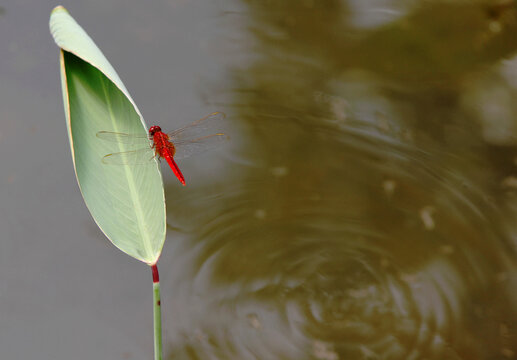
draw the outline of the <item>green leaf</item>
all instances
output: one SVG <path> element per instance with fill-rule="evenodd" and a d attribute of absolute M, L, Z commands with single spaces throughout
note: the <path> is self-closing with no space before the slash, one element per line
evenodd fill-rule
<path fill-rule="evenodd" d="M 79 186 L 85 202 L 97 224 L 112 243 L 128 255 L 151 265 L 157 262 L 164 244 L 166 227 L 164 189 L 158 161 L 153 160 L 144 165 L 107 165 L 102 162 L 103 156 L 110 153 L 129 151 L 137 149 L 136 145 L 103 141 L 95 135 L 100 131 L 108 131 L 147 135 L 147 128 L 140 113 L 122 82 L 113 68 L 85 31 L 78 25 L 65 8 L 58 6 L 52 11 L 50 19 L 50 30 L 57 44 L 61 49 L 61 77 L 68 131 L 75 170 Z"/>

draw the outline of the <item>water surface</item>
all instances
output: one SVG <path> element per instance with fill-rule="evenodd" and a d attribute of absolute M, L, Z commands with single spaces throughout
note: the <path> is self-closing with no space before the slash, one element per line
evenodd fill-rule
<path fill-rule="evenodd" d="M 510 359 L 517 357 L 516 195 L 517 97 L 517 4 L 513 1 L 283 1 L 224 0 L 209 2 L 164 1 L 69 1 L 63 4 L 96 41 L 120 75 L 148 122 L 173 129 L 214 111 L 226 112 L 231 142 L 220 150 L 179 162 L 188 184 L 184 189 L 164 167 L 167 192 L 169 235 L 160 261 L 165 352 L 168 359 Z M 0 345 L 3 359 L 142 359 L 152 357 L 151 275 L 149 269 L 116 250 L 97 229 L 79 195 L 68 150 L 58 74 L 57 50 L 46 28 L 51 2 L 9 1 L 0 8 L 0 79 L 0 185 Z"/>

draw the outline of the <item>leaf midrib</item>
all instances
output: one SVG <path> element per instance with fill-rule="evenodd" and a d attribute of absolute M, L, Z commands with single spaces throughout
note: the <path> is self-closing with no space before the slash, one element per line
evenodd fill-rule
<path fill-rule="evenodd" d="M 154 257 L 151 240 L 145 226 L 145 218 L 140 201 L 139 193 L 136 188 L 134 177 L 128 166 L 123 166 L 128 183 L 130 193 L 137 220 L 137 224 L 143 241 L 144 247 L 147 253 L 148 260 L 154 259 Z M 100 78 L 111 122 L 115 132 L 121 132 L 117 125 L 113 111 L 110 99 L 108 95 L 104 77 L 101 76 Z M 119 144 L 119 150 L 126 150 L 121 148 Z"/>

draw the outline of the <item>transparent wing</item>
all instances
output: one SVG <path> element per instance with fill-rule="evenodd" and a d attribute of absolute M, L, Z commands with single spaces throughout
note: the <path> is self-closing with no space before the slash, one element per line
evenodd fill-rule
<path fill-rule="evenodd" d="M 176 159 L 181 159 L 212 149 L 228 140 L 228 136 L 221 131 L 225 128 L 225 114 L 220 112 L 215 112 L 184 127 L 168 133 L 170 140 L 174 145 L 176 150 L 174 157 Z M 95 135 L 100 139 L 112 142 L 137 145 L 147 145 L 146 147 L 138 150 L 109 154 L 102 158 L 102 162 L 106 164 L 145 164 L 152 160 L 154 153 L 150 147 L 152 140 L 148 136 L 105 131 L 100 131 Z"/>
<path fill-rule="evenodd" d="M 142 144 L 148 145 L 151 141 L 149 137 L 145 135 L 140 135 L 123 133 L 104 131 L 100 131 L 96 133 L 97 137 L 103 140 L 118 143 L 131 144 L 140 145 L 144 145 Z"/>
<path fill-rule="evenodd" d="M 154 151 L 150 148 L 144 148 L 132 151 L 121 152 L 109 154 L 102 158 L 102 163 L 109 165 L 143 165 L 151 163 L 154 157 Z"/>
<path fill-rule="evenodd" d="M 224 134 L 212 134 L 207 136 L 206 136 L 195 139 L 190 140 L 178 141 L 173 143 L 176 149 L 174 157 L 175 160 L 182 159 L 214 148 L 220 145 L 229 140 L 228 136 Z"/>
<path fill-rule="evenodd" d="M 225 114 L 221 112 L 215 112 L 207 116 L 181 128 L 168 133 L 170 140 L 174 143 L 189 140 L 196 140 L 208 136 L 215 135 L 219 136 L 223 134 L 223 130 L 226 128 L 225 123 Z"/>

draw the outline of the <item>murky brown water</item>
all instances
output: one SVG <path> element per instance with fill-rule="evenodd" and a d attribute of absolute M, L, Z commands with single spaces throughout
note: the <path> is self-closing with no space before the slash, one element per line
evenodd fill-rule
<path fill-rule="evenodd" d="M 248 68 L 231 68 L 226 90 L 208 100 L 229 114 L 230 121 L 239 131 L 234 145 L 235 157 L 226 159 L 227 178 L 195 191 L 176 192 L 175 184 L 168 189 L 169 218 L 189 239 L 175 247 L 174 260 L 183 264 L 183 274 L 171 285 L 177 294 L 163 303 L 173 317 L 165 320 L 170 359 L 517 359 L 516 193 L 517 97 L 517 11 L 515 2 L 384 2 L 381 6 L 354 1 L 246 1 L 247 11 L 226 16 L 239 18 L 254 59 Z M 161 264 L 164 274 L 169 265 Z"/>

